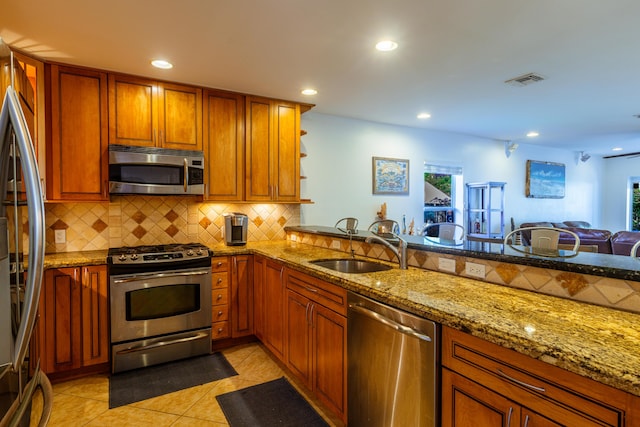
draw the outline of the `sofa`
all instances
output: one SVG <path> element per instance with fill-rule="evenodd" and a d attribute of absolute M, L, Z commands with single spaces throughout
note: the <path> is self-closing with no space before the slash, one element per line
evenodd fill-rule
<path fill-rule="evenodd" d="M 612 253 L 616 255 L 620 255 L 629 256 L 632 248 L 640 239 L 640 232 L 634 231 L 617 231 L 611 238 L 611 243 Z M 635 256 L 638 256 L 638 250 Z"/>
<path fill-rule="evenodd" d="M 522 223 L 519 227 L 553 227 L 566 229 L 573 232 L 579 236 L 580 240 L 580 250 L 594 252 L 609 254 L 613 253 L 611 241 L 612 234 L 609 230 L 593 229 L 589 223 L 584 221 L 565 221 L 560 223 L 556 222 L 543 222 L 530 222 Z M 561 233 L 559 239 L 559 245 L 564 246 L 573 246 L 575 242 L 573 237 L 569 234 L 565 234 Z M 521 233 L 523 244 L 530 244 L 530 232 L 525 230 Z"/>

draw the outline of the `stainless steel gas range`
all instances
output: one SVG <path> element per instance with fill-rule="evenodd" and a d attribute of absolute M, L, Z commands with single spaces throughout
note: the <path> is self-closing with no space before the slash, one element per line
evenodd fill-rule
<path fill-rule="evenodd" d="M 120 372 L 211 352 L 211 254 L 206 246 L 194 243 L 113 248 L 109 250 L 108 259 L 110 282 L 110 304 L 112 373 Z"/>

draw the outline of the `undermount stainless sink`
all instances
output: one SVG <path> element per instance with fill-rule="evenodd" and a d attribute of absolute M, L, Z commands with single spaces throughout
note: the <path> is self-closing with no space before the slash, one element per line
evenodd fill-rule
<path fill-rule="evenodd" d="M 339 272 L 355 274 L 366 273 L 389 270 L 393 268 L 393 267 L 383 264 L 371 261 L 355 259 L 336 258 L 338 259 L 322 259 L 310 261 L 310 263 Z"/>

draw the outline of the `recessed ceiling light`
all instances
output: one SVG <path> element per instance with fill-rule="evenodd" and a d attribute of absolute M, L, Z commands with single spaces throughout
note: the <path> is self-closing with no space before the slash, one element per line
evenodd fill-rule
<path fill-rule="evenodd" d="M 531 138 L 539 136 L 539 133 L 535 131 L 531 131 L 526 134 L 527 137 Z"/>
<path fill-rule="evenodd" d="M 385 40 L 378 42 L 375 46 L 377 50 L 382 51 L 391 51 L 395 50 L 398 46 L 399 45 L 395 42 L 391 40 Z"/>
<path fill-rule="evenodd" d="M 169 69 L 173 68 L 173 64 L 165 60 L 161 60 L 157 59 L 158 60 L 152 60 L 151 63 L 154 67 L 162 69 Z"/>
<path fill-rule="evenodd" d="M 422 112 L 424 113 L 419 113 L 417 116 L 418 119 L 427 119 L 431 118 L 431 114 L 430 113 Z"/>
<path fill-rule="evenodd" d="M 624 148 L 620 147 L 616 147 L 611 150 L 613 151 L 620 151 Z"/>
<path fill-rule="evenodd" d="M 301 92 L 301 94 L 309 96 L 314 95 L 315 95 L 318 93 L 317 90 L 310 88 L 306 88 L 308 89 L 303 89 Z"/>

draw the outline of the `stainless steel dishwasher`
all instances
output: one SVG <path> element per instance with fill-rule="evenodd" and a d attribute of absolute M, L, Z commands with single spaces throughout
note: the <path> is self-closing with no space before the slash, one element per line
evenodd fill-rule
<path fill-rule="evenodd" d="M 436 426 L 439 422 L 438 403 L 437 346 L 438 340 L 436 323 L 388 306 L 349 291 L 348 298 L 348 423 L 349 427 L 366 426 L 370 427 L 381 426 Z"/>

